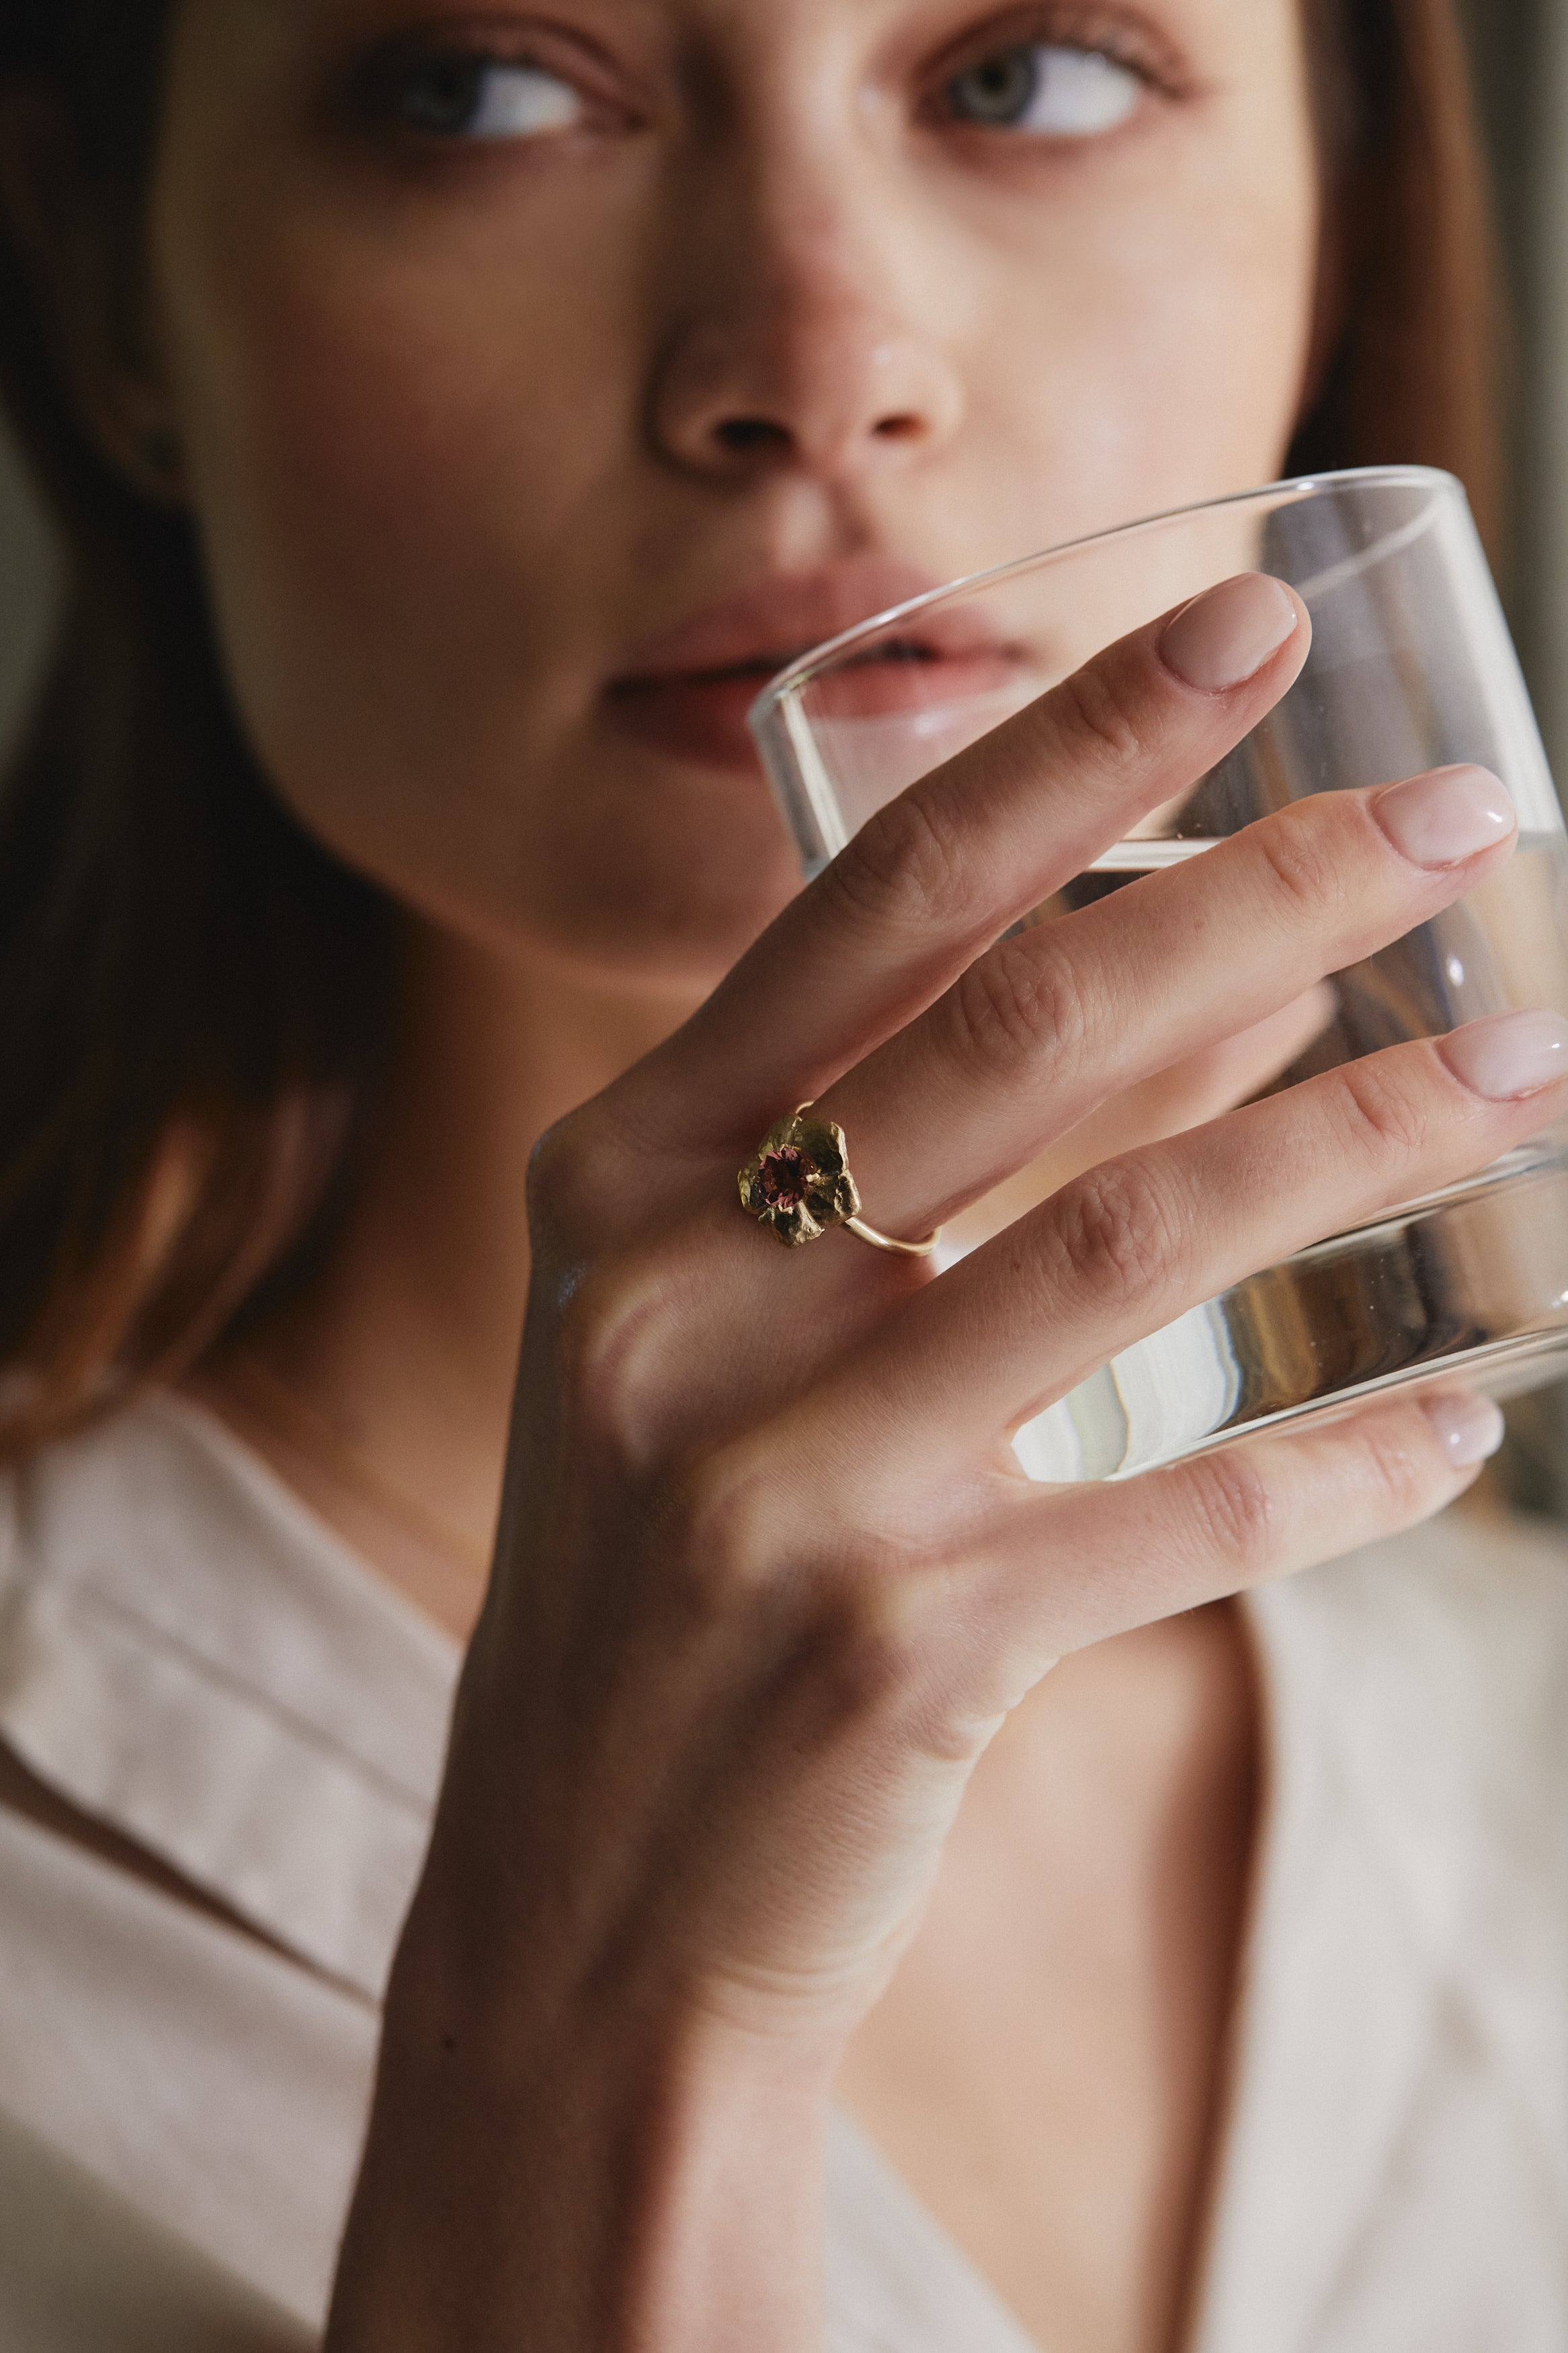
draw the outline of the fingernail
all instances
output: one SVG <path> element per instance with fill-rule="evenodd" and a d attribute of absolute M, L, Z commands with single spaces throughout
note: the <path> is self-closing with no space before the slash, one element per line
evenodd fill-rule
<path fill-rule="evenodd" d="M 1457 765 L 1387 787 L 1373 797 L 1373 813 L 1397 851 L 1415 865 L 1435 870 L 1457 865 L 1500 842 L 1514 831 L 1515 811 L 1501 783 L 1486 770 L 1471 765 Z"/>
<path fill-rule="evenodd" d="M 1423 1397 L 1420 1400 L 1436 1431 L 1448 1462 L 1455 1468 L 1469 1468 L 1491 1458 L 1500 1449 L 1505 1433 L 1505 1419 L 1499 1406 L 1491 1399 L 1473 1394 L 1451 1392 Z"/>
<path fill-rule="evenodd" d="M 1299 624 L 1298 610 L 1283 584 L 1263 574 L 1247 574 L 1226 581 L 1189 603 L 1167 626 L 1161 641 L 1161 654 L 1168 666 L 1191 687 L 1211 693 L 1229 690 L 1249 680 L 1293 635 Z"/>
<path fill-rule="evenodd" d="M 1517 1100 L 1542 1092 L 1568 1075 L 1568 1022 L 1552 1011 L 1539 1010 L 1507 1014 L 1469 1024 L 1440 1040 L 1437 1049 L 1453 1074 L 1479 1096 L 1496 1102 Z"/>

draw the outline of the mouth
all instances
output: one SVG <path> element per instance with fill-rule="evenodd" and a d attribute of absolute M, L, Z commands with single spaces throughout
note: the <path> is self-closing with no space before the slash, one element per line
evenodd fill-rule
<path fill-rule="evenodd" d="M 612 681 L 605 694 L 605 713 L 619 731 L 647 749 L 686 765 L 756 773 L 758 764 L 745 716 L 766 681 L 788 657 L 775 660 L 770 655 L 700 671 L 628 676 Z"/>
<path fill-rule="evenodd" d="M 759 763 L 745 719 L 752 703 L 771 680 L 815 647 L 879 613 L 927 593 L 938 583 L 908 564 L 866 559 L 818 575 L 766 578 L 705 608 L 685 623 L 643 644 L 605 687 L 603 704 L 612 725 L 644 746 L 689 765 L 757 774 Z M 875 639 L 865 654 L 832 673 L 824 687 L 834 718 L 865 718 L 958 700 L 993 690 L 1016 672 L 1018 652 L 979 627 L 973 614 L 938 607 Z"/>

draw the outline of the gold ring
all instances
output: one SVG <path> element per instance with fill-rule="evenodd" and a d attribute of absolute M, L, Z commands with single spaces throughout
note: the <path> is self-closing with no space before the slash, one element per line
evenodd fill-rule
<path fill-rule="evenodd" d="M 859 1191 L 849 1170 L 844 1130 L 829 1120 L 807 1117 L 813 1106 L 806 1103 L 770 1130 L 752 1158 L 738 1174 L 741 1206 L 787 1247 L 800 1247 L 837 1225 L 882 1251 L 917 1258 L 930 1257 L 937 1247 L 941 1230 L 916 1243 L 884 1235 L 861 1219 Z"/>

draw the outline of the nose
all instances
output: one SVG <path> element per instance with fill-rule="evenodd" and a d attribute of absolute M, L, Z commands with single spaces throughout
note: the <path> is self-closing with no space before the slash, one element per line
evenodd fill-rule
<path fill-rule="evenodd" d="M 953 361 L 898 301 L 874 258 L 853 251 L 845 224 L 828 220 L 810 237 L 767 237 L 759 226 L 716 268 L 668 340 L 653 386 L 652 425 L 659 453 L 683 469 L 726 480 L 789 469 L 837 484 L 929 454 L 954 435 L 965 407 L 962 379 Z"/>

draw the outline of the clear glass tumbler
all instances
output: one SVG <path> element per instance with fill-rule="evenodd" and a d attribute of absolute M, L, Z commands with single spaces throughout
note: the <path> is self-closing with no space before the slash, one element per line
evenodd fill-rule
<path fill-rule="evenodd" d="M 1284 1080 L 1510 1008 L 1548 1005 L 1568 1015 L 1568 839 L 1529 699 L 1461 485 L 1446 474 L 1402 467 L 1298 480 L 1152 520 L 978 575 L 881 616 L 800 659 L 771 684 L 752 714 L 763 761 L 809 877 L 830 860 L 876 808 L 1130 630 L 1240 570 L 1262 569 L 1291 584 L 1312 614 L 1313 649 L 1299 682 L 1239 748 L 1027 920 L 1046 921 L 1143 872 L 1185 859 L 1294 797 L 1393 780 L 1447 763 L 1479 762 L 1504 780 L 1521 818 L 1520 847 L 1502 872 L 1393 946 L 1333 977 L 1334 1018 Z M 1568 1128 L 1560 1125 L 1464 1183 L 1324 1240 L 1252 1277 L 1121 1354 L 1016 1435 L 1017 1453 L 1031 1474 L 1052 1482 L 1130 1475 L 1258 1428 L 1330 1410 L 1399 1382 L 1448 1377 L 1502 1395 L 1547 1380 L 1568 1363 Z"/>

